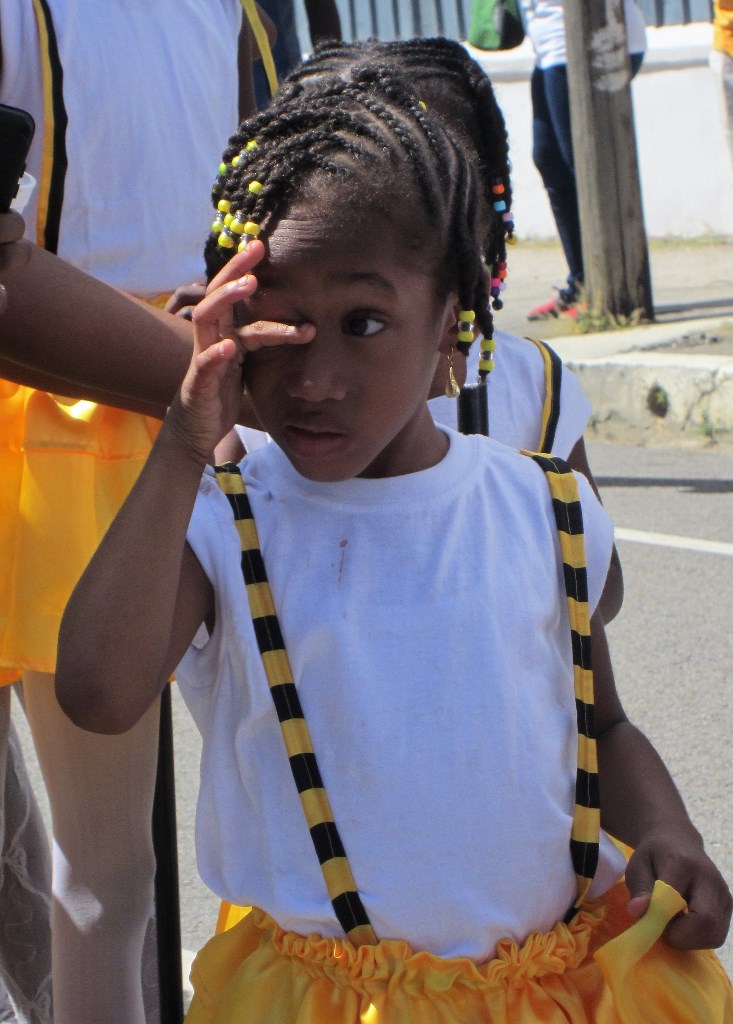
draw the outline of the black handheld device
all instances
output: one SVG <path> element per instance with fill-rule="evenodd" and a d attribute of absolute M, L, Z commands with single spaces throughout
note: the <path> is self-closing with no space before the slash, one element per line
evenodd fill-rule
<path fill-rule="evenodd" d="M 18 191 L 19 183 L 25 169 L 27 155 L 35 129 L 35 124 L 31 115 L 24 110 L 0 103 L 0 213 L 8 210 Z"/>

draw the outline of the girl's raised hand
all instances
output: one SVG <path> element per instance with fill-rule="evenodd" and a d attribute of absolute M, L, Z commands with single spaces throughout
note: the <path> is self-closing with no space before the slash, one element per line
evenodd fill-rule
<path fill-rule="evenodd" d="M 205 296 L 193 311 L 194 343 L 193 356 L 180 390 L 169 412 L 169 420 L 193 455 L 204 461 L 210 461 L 214 448 L 238 420 L 242 395 L 242 367 L 246 353 L 267 346 L 308 343 L 313 337 L 316 329 L 311 325 L 291 325 L 260 322 L 239 327 L 235 327 L 234 312 L 235 304 L 249 298 L 257 289 L 257 280 L 251 272 L 264 256 L 264 246 L 259 240 L 252 240 L 244 251 L 235 255 L 209 284 Z"/>

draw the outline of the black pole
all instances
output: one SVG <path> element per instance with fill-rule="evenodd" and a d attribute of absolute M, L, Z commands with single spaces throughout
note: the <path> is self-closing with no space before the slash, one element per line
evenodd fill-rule
<path fill-rule="evenodd" d="M 485 436 L 489 435 L 488 399 L 487 395 L 488 387 L 485 380 L 481 380 L 476 383 L 466 385 L 461 389 L 457 399 L 457 423 L 459 432 L 466 434 L 481 434 Z"/>
<path fill-rule="evenodd" d="M 168 684 L 161 695 L 157 776 L 153 812 L 153 842 L 156 860 L 155 899 L 160 1015 L 161 1024 L 181 1024 L 184 1018 L 182 976 L 181 938 L 174 767 L 171 688 Z"/>

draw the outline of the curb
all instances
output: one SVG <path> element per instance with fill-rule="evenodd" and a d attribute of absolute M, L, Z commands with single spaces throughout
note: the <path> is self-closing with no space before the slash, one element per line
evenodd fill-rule
<path fill-rule="evenodd" d="M 730 333 L 730 317 L 651 325 L 618 332 L 558 337 L 549 340 L 568 367 L 577 375 L 592 407 L 595 426 L 623 424 L 640 431 L 659 430 L 708 437 L 733 431 L 733 356 L 696 353 L 694 348 L 665 348 L 685 335 L 700 332 L 712 334 L 724 327 Z"/>

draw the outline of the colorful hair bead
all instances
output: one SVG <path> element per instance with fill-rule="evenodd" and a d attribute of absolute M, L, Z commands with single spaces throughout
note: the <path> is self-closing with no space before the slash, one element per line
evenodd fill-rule
<path fill-rule="evenodd" d="M 219 235 L 218 239 L 218 243 L 221 247 L 229 249 L 234 247 L 234 240 L 230 234 L 224 229 Z"/>
<path fill-rule="evenodd" d="M 474 339 L 474 329 L 475 311 L 471 309 L 465 310 L 460 310 L 459 314 L 456 349 L 467 357 Z"/>
<path fill-rule="evenodd" d="M 212 232 L 217 233 L 221 232 L 225 226 L 223 221 L 221 217 L 217 217 L 217 219 L 212 223 L 211 228 Z"/>
<path fill-rule="evenodd" d="M 231 207 L 231 201 L 227 199 L 220 199 L 217 204 L 217 208 L 220 212 L 224 213 L 228 213 Z"/>
<path fill-rule="evenodd" d="M 245 145 L 245 150 L 251 151 L 252 150 L 258 148 L 258 143 L 254 140 L 249 140 Z"/>
<path fill-rule="evenodd" d="M 258 180 L 254 180 L 249 183 L 248 187 L 248 191 L 256 195 L 262 194 L 263 186 Z"/>
<path fill-rule="evenodd" d="M 481 349 L 479 363 L 479 374 L 482 379 L 486 378 L 494 368 L 495 364 L 493 358 L 493 354 L 496 348 L 496 343 L 493 338 L 483 338 L 481 344 Z"/>
<path fill-rule="evenodd" d="M 418 102 L 419 106 L 425 110 L 428 110 L 427 105 L 424 101 L 420 100 L 418 100 Z"/>
<path fill-rule="evenodd" d="M 221 175 L 225 174 L 227 170 L 227 165 L 225 162 L 221 162 L 218 166 L 218 173 Z"/>
<path fill-rule="evenodd" d="M 236 155 L 232 158 L 231 165 L 234 169 L 235 168 L 239 165 L 241 159 L 241 155 Z"/>

